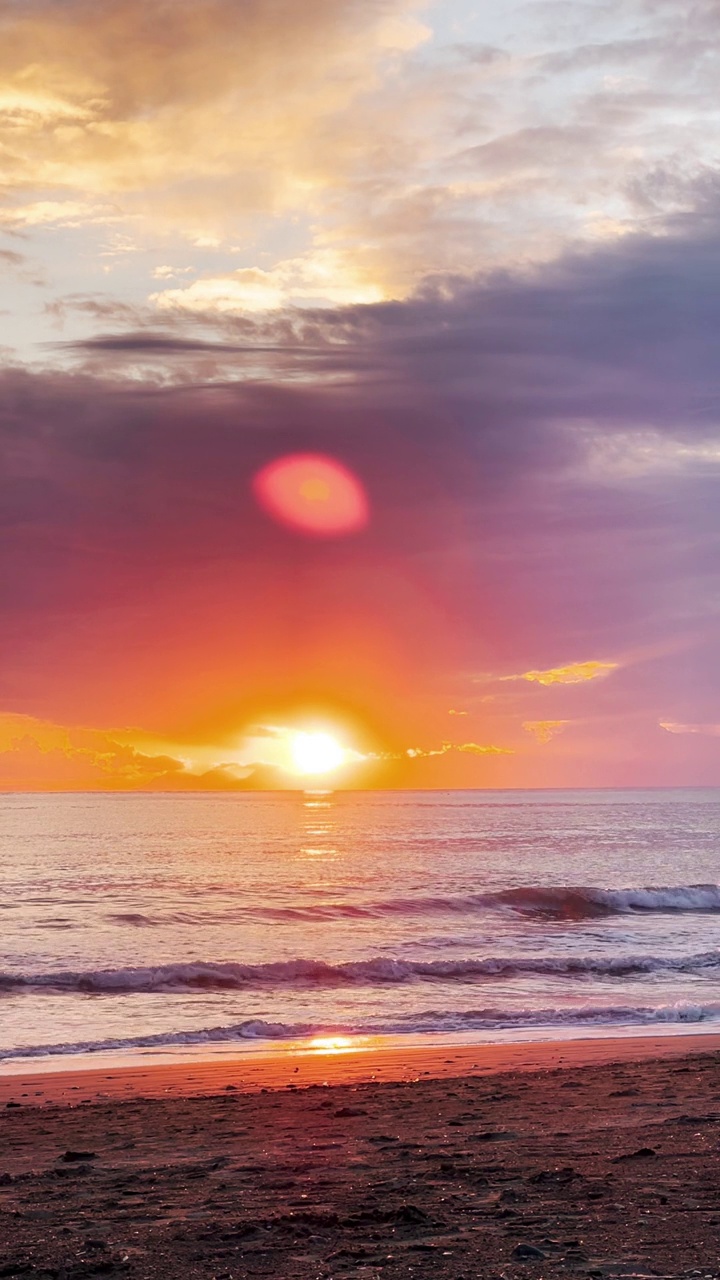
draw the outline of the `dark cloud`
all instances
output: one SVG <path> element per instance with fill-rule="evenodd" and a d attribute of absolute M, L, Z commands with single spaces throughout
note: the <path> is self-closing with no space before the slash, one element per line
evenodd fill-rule
<path fill-rule="evenodd" d="M 188 338 L 161 333 L 141 331 L 137 332 L 100 335 L 87 339 L 54 344 L 61 350 L 98 354 L 113 353 L 135 355 L 186 355 L 190 353 L 243 354 L 256 354 L 289 349 L 278 345 L 238 345 L 230 343 Z"/>
<path fill-rule="evenodd" d="M 491 274 L 474 283 L 438 278 L 410 300 L 337 310 L 295 312 L 260 321 L 192 317 L 188 326 L 213 325 L 216 335 L 211 341 L 176 333 L 118 332 L 70 346 L 100 354 L 214 354 L 221 358 L 254 353 L 267 354 L 266 377 L 273 380 L 279 373 L 271 358 L 274 352 L 296 357 L 289 376 L 301 376 L 305 361 L 312 358 L 314 373 L 341 377 L 374 376 L 372 393 L 366 386 L 326 393 L 351 407 L 366 397 L 397 408 L 414 401 L 421 405 L 431 390 L 457 415 L 467 403 L 476 418 L 469 435 L 493 445 L 493 418 L 527 424 L 535 436 L 563 423 L 585 421 L 631 428 L 651 426 L 680 435 L 711 429 L 716 422 L 718 385 L 716 375 L 720 298 L 712 284 L 720 267 L 720 234 L 697 220 L 689 229 L 678 217 L 679 230 L 696 234 L 633 235 L 605 249 L 569 254 L 551 265 L 525 272 Z M 298 390 L 297 403 L 309 396 Z"/>

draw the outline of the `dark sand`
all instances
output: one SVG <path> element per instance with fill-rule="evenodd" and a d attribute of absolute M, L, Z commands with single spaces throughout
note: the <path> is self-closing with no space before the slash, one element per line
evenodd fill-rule
<path fill-rule="evenodd" d="M 219 1280 L 352 1277 L 493 1278 L 576 1276 L 720 1276 L 720 1053 L 715 1036 L 666 1040 L 599 1041 L 435 1051 L 394 1057 L 396 1081 L 367 1079 L 392 1072 L 383 1055 L 312 1057 L 266 1065 L 265 1084 L 243 1063 L 0 1078 L 0 1277 L 70 1280 L 94 1276 Z M 334 1083 L 307 1082 L 314 1072 Z"/>

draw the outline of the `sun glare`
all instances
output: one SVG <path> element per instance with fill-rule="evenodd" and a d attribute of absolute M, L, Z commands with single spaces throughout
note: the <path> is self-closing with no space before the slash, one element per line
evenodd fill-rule
<path fill-rule="evenodd" d="M 295 732 L 291 742 L 291 753 L 294 770 L 301 774 L 323 774 L 337 768 L 345 762 L 346 752 L 330 734 L 323 732 Z"/>
<path fill-rule="evenodd" d="M 326 1037 L 316 1037 L 309 1041 L 309 1047 L 317 1052 L 326 1053 L 341 1053 L 360 1046 L 356 1045 L 352 1038 L 345 1036 L 328 1036 Z"/>

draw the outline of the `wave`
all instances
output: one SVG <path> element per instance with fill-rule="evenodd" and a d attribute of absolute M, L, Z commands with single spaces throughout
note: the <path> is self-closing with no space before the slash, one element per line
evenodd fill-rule
<path fill-rule="evenodd" d="M 696 884 L 687 886 L 652 886 L 636 888 L 604 889 L 589 887 L 537 887 L 510 889 L 493 895 L 497 901 L 523 913 L 560 916 L 579 919 L 601 915 L 632 913 L 668 913 L 691 912 L 720 913 L 720 884 Z"/>
<path fill-rule="evenodd" d="M 144 967 L 40 973 L 0 973 L 0 990 L 7 993 L 39 990 L 76 993 L 119 994 L 206 990 L 240 990 L 254 987 L 376 985 L 416 982 L 458 982 L 529 975 L 622 977 L 660 972 L 699 973 L 720 969 L 720 948 L 689 955 L 669 956 L 589 956 L 533 957 L 511 956 L 420 961 L 381 957 L 336 964 L 303 958 L 259 964 L 229 962 L 195 961 Z"/>
<path fill-rule="evenodd" d="M 115 912 L 107 917 L 115 923 L 137 927 L 155 927 L 163 925 L 196 925 L 209 922 L 238 922 L 260 919 L 275 922 L 328 922 L 336 920 L 369 920 L 398 915 L 464 914 L 497 910 L 509 911 L 526 916 L 578 921 L 617 914 L 680 913 L 720 913 L 720 884 L 696 884 L 684 886 L 653 886 L 613 889 L 577 886 L 528 886 L 481 893 L 390 898 L 373 901 L 311 903 L 302 905 L 248 907 L 240 905 L 218 913 L 197 911 L 159 913 Z"/>
<path fill-rule="evenodd" d="M 250 1041 L 288 1041 L 305 1040 L 319 1036 L 344 1035 L 348 1036 L 381 1035 L 492 1033 L 524 1029 L 563 1029 L 711 1023 L 720 1021 L 720 1002 L 701 1004 L 679 1002 L 660 1006 L 577 1006 L 562 1008 L 506 1010 L 491 1008 L 452 1013 L 430 1010 L 385 1020 L 381 1018 L 351 1023 L 286 1023 L 252 1019 L 221 1026 L 90 1041 L 24 1046 L 0 1050 L 0 1060 L 9 1060 L 118 1051 Z"/>

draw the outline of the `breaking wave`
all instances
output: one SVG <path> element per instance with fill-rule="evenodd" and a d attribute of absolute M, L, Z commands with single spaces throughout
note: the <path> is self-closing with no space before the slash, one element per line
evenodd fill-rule
<path fill-rule="evenodd" d="M 596 916 L 629 913 L 662 913 L 695 912 L 720 913 L 720 884 L 697 884 L 696 885 L 663 887 L 657 886 L 617 889 L 604 889 L 589 887 L 537 887 L 510 889 L 492 895 L 498 903 L 523 913 L 581 919 Z"/>
<path fill-rule="evenodd" d="M 703 913 L 720 913 L 720 884 L 697 884 L 684 886 L 654 886 L 614 889 L 576 886 L 529 886 L 482 893 L 391 898 L 362 902 L 331 902 L 281 906 L 234 907 L 217 913 L 202 911 L 183 911 L 153 914 L 138 912 L 114 912 L 107 917 L 115 923 L 139 928 L 166 925 L 196 925 L 209 922 L 240 922 L 247 920 L 327 922 L 335 920 L 371 919 L 401 915 L 463 914 L 497 910 L 505 910 L 526 916 L 578 921 L 617 914 L 698 912 Z"/>
<path fill-rule="evenodd" d="M 387 1019 L 379 1018 L 353 1023 L 288 1023 L 249 1019 L 228 1025 L 138 1036 L 67 1043 L 24 1046 L 0 1051 L 0 1060 L 8 1060 L 143 1049 L 250 1041 L 294 1041 L 323 1035 L 407 1035 L 415 1033 L 491 1033 L 517 1029 L 557 1029 L 646 1026 L 654 1024 L 695 1024 L 720 1022 L 720 1002 L 701 1004 L 679 1002 L 655 1007 L 635 1006 L 578 1006 L 562 1008 L 507 1010 L 491 1008 L 450 1013 L 431 1010 Z"/>
<path fill-rule="evenodd" d="M 508 956 L 425 961 L 405 960 L 382 957 L 336 964 L 303 958 L 259 964 L 200 961 L 145 967 L 24 974 L 0 973 L 0 992 L 42 991 L 113 994 L 208 990 L 240 990 L 249 988 L 294 986 L 329 987 L 351 984 L 376 985 L 418 982 L 453 983 L 530 975 L 622 977 L 660 972 L 699 973 L 720 969 L 720 948 L 689 955 L 665 956 Z"/>

